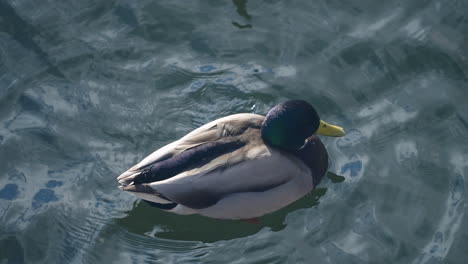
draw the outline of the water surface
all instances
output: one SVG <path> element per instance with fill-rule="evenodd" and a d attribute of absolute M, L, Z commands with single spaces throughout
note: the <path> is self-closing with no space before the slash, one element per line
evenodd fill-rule
<path fill-rule="evenodd" d="M 468 168 L 468 62 L 466 49 L 468 32 L 467 1 L 251 1 L 64 1 L 0 0 L 0 263 L 465 263 L 467 258 L 468 224 L 464 199 Z M 281 211 L 264 217 L 259 225 L 210 219 L 199 216 L 179 216 L 156 210 L 118 189 L 115 177 L 156 149 L 182 136 L 200 125 L 226 115 L 243 112 L 264 114 L 277 103 L 295 97 L 314 103 L 324 120 L 341 125 L 349 131 L 345 138 L 324 138 L 331 160 L 330 173 L 314 192 Z"/>

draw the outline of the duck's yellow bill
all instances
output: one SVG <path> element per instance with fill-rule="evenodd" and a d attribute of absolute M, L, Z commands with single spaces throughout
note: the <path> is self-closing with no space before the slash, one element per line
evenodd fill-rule
<path fill-rule="evenodd" d="M 320 120 L 320 124 L 316 134 L 320 135 L 336 137 L 340 137 L 345 135 L 345 133 L 344 129 L 338 126 L 331 125 L 327 123 L 322 120 Z"/>

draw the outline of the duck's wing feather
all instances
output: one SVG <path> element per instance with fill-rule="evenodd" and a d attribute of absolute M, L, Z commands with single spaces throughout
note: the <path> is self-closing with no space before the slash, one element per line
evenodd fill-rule
<path fill-rule="evenodd" d="M 207 171 L 204 167 L 184 172 L 166 180 L 155 182 L 148 184 L 152 189 L 162 194 L 173 202 L 195 209 L 200 209 L 209 207 L 215 204 L 222 199 L 231 195 L 243 193 L 264 192 L 273 189 L 290 181 L 294 178 L 300 178 L 309 179 L 310 183 L 304 185 L 304 189 L 310 190 L 310 185 L 312 181 L 310 174 L 310 169 L 301 161 L 292 155 L 268 147 L 263 145 L 249 145 L 239 149 L 234 152 L 223 155 L 205 166 L 215 166 L 216 169 Z M 234 158 L 238 158 L 239 156 L 243 157 L 243 162 L 237 162 L 231 160 Z"/>
<path fill-rule="evenodd" d="M 220 149 L 232 150 L 237 148 L 238 143 L 230 143 L 236 139 L 234 137 L 241 135 L 249 128 L 255 128 L 260 129 L 264 116 L 253 114 L 236 114 L 225 117 L 216 120 L 196 129 L 182 138 L 157 150 L 137 164 L 119 176 L 117 179 L 123 186 L 134 184 L 135 178 L 141 177 L 142 173 L 152 170 L 157 170 L 165 167 L 165 173 L 159 180 L 165 179 L 175 175 L 187 168 L 187 164 L 191 163 L 203 157 L 209 156 L 213 157 L 224 153 L 218 153 Z"/>

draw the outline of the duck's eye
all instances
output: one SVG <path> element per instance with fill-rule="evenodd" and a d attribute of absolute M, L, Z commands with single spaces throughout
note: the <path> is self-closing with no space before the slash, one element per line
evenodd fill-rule
<path fill-rule="evenodd" d="M 324 128 L 328 126 L 325 124 L 321 127 L 325 127 Z"/>

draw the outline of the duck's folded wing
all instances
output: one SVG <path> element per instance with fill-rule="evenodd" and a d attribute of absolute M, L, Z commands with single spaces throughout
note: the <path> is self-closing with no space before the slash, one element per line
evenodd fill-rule
<path fill-rule="evenodd" d="M 235 136 L 241 134 L 247 129 L 251 127 L 260 128 L 264 117 L 260 115 L 252 114 L 237 114 L 221 118 L 209 123 L 191 132 L 179 140 L 169 144 L 157 150 L 137 164 L 119 176 L 117 179 L 124 187 L 134 183 L 136 176 L 141 178 L 141 174 L 151 169 L 163 168 L 164 172 L 158 172 L 165 174 L 159 180 L 169 178 L 183 171 L 190 162 L 200 158 L 201 154 L 216 155 L 223 154 L 215 152 L 224 147 L 221 146 L 227 142 L 217 142 L 225 138 Z M 192 151 L 190 150 L 205 144 L 212 144 Z M 231 148 L 235 149 L 238 147 L 229 145 Z M 182 156 L 175 159 L 176 156 Z M 169 165 L 170 169 L 166 169 Z"/>
<path fill-rule="evenodd" d="M 262 155 L 258 158 L 232 164 L 228 167 L 221 166 L 207 173 L 199 173 L 189 172 L 180 174 L 175 177 L 163 181 L 147 184 L 154 190 L 163 195 L 172 201 L 190 208 L 197 209 L 207 208 L 215 204 L 222 199 L 235 194 L 258 192 L 266 192 L 287 183 L 293 179 L 298 180 L 305 189 L 309 188 L 312 183 L 312 179 L 310 175 L 310 170 L 304 164 L 294 157 L 280 153 L 281 152 L 268 153 L 268 155 Z M 230 153 L 223 158 L 229 159 Z M 263 146 L 264 150 L 269 151 L 266 147 Z"/>

